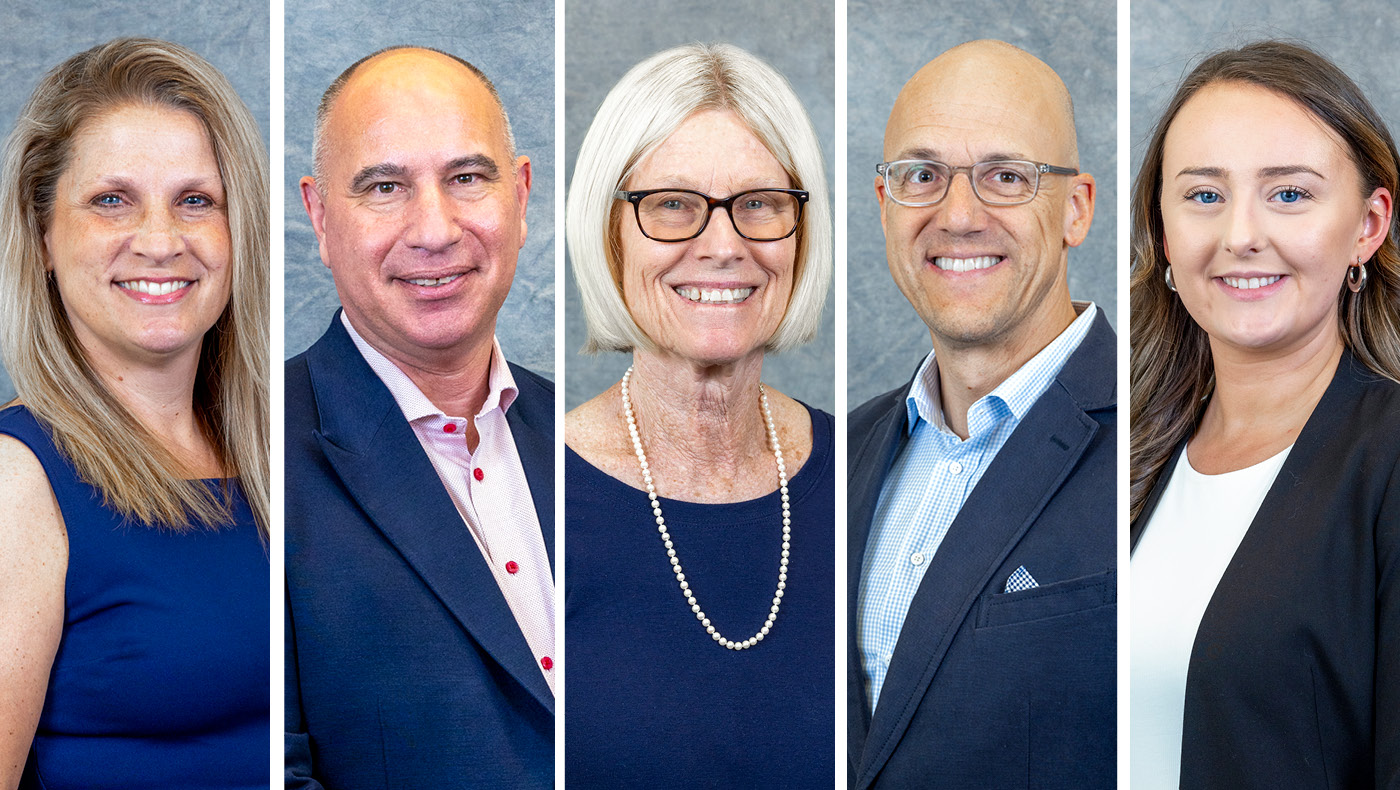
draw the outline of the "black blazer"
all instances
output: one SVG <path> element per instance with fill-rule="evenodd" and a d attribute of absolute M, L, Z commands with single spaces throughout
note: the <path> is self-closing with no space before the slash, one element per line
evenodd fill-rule
<path fill-rule="evenodd" d="M 1400 788 L 1400 385 L 1375 375 L 1347 353 L 1277 476 L 1211 598 L 1196 635 L 1188 669 L 1184 714 L 1181 783 L 1182 788 Z M 1130 532 L 1135 548 L 1167 484 L 1169 474 L 1161 475 Z M 1185 446 L 1184 442 L 1165 469 L 1171 470 Z"/>
<path fill-rule="evenodd" d="M 554 698 L 488 566 L 394 398 L 353 345 L 337 314 L 326 334 L 307 351 L 286 363 L 285 405 L 286 621 L 285 654 L 286 788 L 552 788 Z M 553 567 L 553 387 L 546 379 L 511 365 L 519 393 L 507 415 Z"/>
<path fill-rule="evenodd" d="M 858 580 L 875 506 L 894 457 L 907 439 L 906 387 L 879 396 L 851 413 L 849 422 L 848 671 L 848 776 L 850 788 L 1063 788 L 1073 790 L 1113 787 L 1116 773 L 1116 336 L 1100 312 L 1085 339 L 1007 441 L 965 503 L 932 560 L 911 604 L 872 720 L 858 643 Z M 1007 577 L 1024 564 L 1041 587 L 1004 594 Z"/>

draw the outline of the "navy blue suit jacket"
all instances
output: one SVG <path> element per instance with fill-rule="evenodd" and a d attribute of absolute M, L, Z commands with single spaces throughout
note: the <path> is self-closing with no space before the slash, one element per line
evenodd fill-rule
<path fill-rule="evenodd" d="M 286 786 L 290 788 L 552 788 L 554 698 L 487 564 L 392 395 L 360 355 L 338 317 L 315 345 L 286 364 L 285 406 L 286 548 Z M 553 385 L 546 380 L 515 365 L 510 368 L 520 392 L 507 414 L 553 566 Z"/>
<path fill-rule="evenodd" d="M 1116 773 L 1116 337 L 1100 312 L 1085 339 L 1007 441 L 963 506 L 933 558 L 911 603 L 872 718 L 867 700 L 858 639 L 857 597 L 866 543 L 879 495 L 894 458 L 907 440 L 906 386 L 871 400 L 849 415 L 848 779 L 850 788 L 1112 788 Z M 1004 594 L 1007 578 L 1022 564 L 1040 584 L 1038 588 Z"/>

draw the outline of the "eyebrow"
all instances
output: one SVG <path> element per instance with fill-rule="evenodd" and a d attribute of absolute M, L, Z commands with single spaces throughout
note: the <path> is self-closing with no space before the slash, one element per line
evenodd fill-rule
<path fill-rule="evenodd" d="M 1313 169 L 1304 165 L 1280 165 L 1261 168 L 1257 171 L 1257 175 L 1262 178 L 1276 178 L 1282 176 L 1301 174 L 1310 174 L 1322 180 L 1326 180 L 1325 176 Z M 1196 176 L 1216 178 L 1225 178 L 1228 170 L 1220 167 L 1213 166 L 1209 167 L 1197 167 L 1183 168 L 1176 177 L 1187 176 Z"/>
<path fill-rule="evenodd" d="M 935 149 L 921 148 L 903 150 L 893 161 L 904 160 L 926 160 L 946 163 Z M 977 163 L 991 161 L 1003 161 L 1007 160 L 1020 161 L 1028 161 L 1028 157 L 1024 154 L 1017 152 L 993 152 L 977 159 Z"/>
<path fill-rule="evenodd" d="M 374 183 L 387 178 L 406 178 L 408 170 L 401 165 L 393 163 L 379 163 L 364 167 L 354 175 L 350 183 L 350 190 L 352 194 L 357 194 L 365 191 Z"/>
<path fill-rule="evenodd" d="M 448 171 L 470 168 L 480 168 L 486 176 L 493 179 L 499 177 L 499 169 L 492 157 L 482 154 L 476 154 L 459 157 L 450 161 L 447 165 Z"/>
<path fill-rule="evenodd" d="M 75 189 L 80 192 L 103 191 L 124 191 L 132 193 L 141 193 L 146 185 L 143 180 L 119 174 L 104 174 L 84 183 L 75 185 Z M 215 193 L 222 199 L 224 192 L 222 178 L 212 174 L 208 176 L 192 175 L 182 181 L 176 182 L 175 191 L 181 193 L 192 191 Z"/>

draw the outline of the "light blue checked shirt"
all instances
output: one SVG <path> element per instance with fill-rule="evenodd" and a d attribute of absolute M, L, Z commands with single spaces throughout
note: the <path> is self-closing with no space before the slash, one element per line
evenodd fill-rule
<path fill-rule="evenodd" d="M 932 558 L 972 490 L 1023 418 L 1049 386 L 1086 335 L 1097 311 L 1091 302 L 1060 335 L 1002 383 L 971 406 L 967 418 L 969 437 L 963 441 L 946 425 L 941 406 L 938 369 L 932 352 L 922 364 L 906 398 L 910 438 L 896 457 L 883 486 L 872 521 L 861 571 L 858 607 L 858 636 L 871 710 L 875 709 L 908 609 Z"/>

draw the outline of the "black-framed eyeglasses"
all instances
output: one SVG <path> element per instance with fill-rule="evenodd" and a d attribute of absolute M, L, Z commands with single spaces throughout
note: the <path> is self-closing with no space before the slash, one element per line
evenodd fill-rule
<path fill-rule="evenodd" d="M 1037 195 L 1041 174 L 1073 176 L 1080 172 L 1076 169 L 1023 160 L 992 160 L 956 167 L 932 160 L 898 160 L 876 164 L 876 172 L 883 176 L 886 194 L 898 204 L 913 207 L 931 206 L 941 201 L 946 195 L 953 178 L 960 172 L 966 172 L 974 193 L 982 202 L 990 206 L 1013 206 L 1030 202 Z"/>
<path fill-rule="evenodd" d="M 720 199 L 693 190 L 672 189 L 634 191 L 616 190 L 614 198 L 632 203 L 639 230 L 649 239 L 665 242 L 680 242 L 697 238 L 705 229 L 715 208 L 725 209 L 736 232 L 743 238 L 760 242 L 781 240 L 793 234 L 799 225 L 805 204 L 810 197 L 807 191 L 792 189 L 768 189 L 748 190 Z"/>

